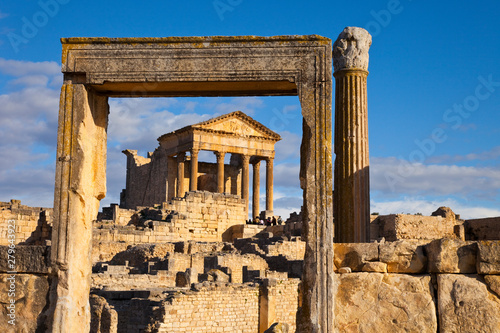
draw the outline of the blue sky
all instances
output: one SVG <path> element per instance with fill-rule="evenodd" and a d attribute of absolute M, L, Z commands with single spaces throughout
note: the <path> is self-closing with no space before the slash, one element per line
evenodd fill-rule
<path fill-rule="evenodd" d="M 228 35 L 273 35 L 318 34 L 335 40 L 345 26 L 365 27 L 373 36 L 369 65 L 368 90 L 372 211 L 383 213 L 420 212 L 428 215 L 440 205 L 447 205 L 464 217 L 500 216 L 500 57 L 500 4 L 492 1 L 442 1 L 433 3 L 415 0 L 365 1 L 253 1 L 245 0 L 169 1 L 92 1 L 58 0 L 24 1 L 20 0 L 0 3 L 0 202 L 16 198 L 29 205 L 52 206 L 59 89 L 62 82 L 60 71 L 61 37 L 141 37 Z M 300 208 L 301 192 L 298 186 L 298 151 L 301 133 L 300 107 L 297 97 L 251 97 L 247 98 L 230 98 L 110 99 L 111 108 L 108 149 L 108 194 L 102 203 L 117 202 L 125 181 L 125 157 L 120 151 L 124 149 L 138 149 L 143 155 L 157 146 L 156 138 L 162 134 L 191 123 L 239 109 L 281 134 L 284 140 L 278 144 L 275 166 L 275 208 L 282 216 Z M 206 153 L 204 159 L 209 161 L 214 158 Z"/>

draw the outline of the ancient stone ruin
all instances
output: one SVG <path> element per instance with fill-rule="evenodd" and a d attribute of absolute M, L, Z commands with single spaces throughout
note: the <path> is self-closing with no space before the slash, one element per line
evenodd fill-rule
<path fill-rule="evenodd" d="M 345 28 L 335 43 L 321 36 L 128 38 L 62 38 L 64 82 L 61 93 L 54 209 L 26 207 L 16 200 L 0 204 L 0 233 L 7 237 L 15 230 L 15 241 L 0 246 L 1 258 L 6 258 L 15 243 L 16 274 L 5 260 L 0 261 L 0 326 L 10 332 L 441 332 L 500 332 L 500 218 L 463 220 L 449 208 L 440 207 L 430 216 L 398 214 L 381 216 L 369 214 L 369 172 L 366 100 L 369 34 L 361 28 Z M 272 192 L 274 145 L 281 137 L 238 111 L 160 136 L 158 148 L 147 157 L 139 157 L 136 151 L 127 150 L 127 183 L 120 202 L 99 212 L 99 202 L 105 195 L 106 132 L 108 119 L 108 97 L 205 96 L 245 96 L 249 95 L 297 95 L 301 102 L 303 121 L 300 180 L 304 195 L 302 211 L 293 213 L 282 225 L 269 226 L 227 222 L 220 207 L 232 212 L 231 221 L 248 218 L 249 192 L 249 163 L 254 165 L 254 184 L 259 183 L 259 162 L 266 160 L 266 209 L 261 213 L 254 203 L 252 215 L 272 216 Z M 336 78 L 335 107 L 335 191 L 332 197 L 332 132 L 331 119 L 332 77 Z M 200 150 L 214 151 L 218 163 L 206 164 L 197 161 Z M 12 280 L 14 278 L 16 326 L 10 325 Z M 225 153 L 232 154 L 230 164 L 224 165 Z M 258 190 L 254 187 L 253 200 L 258 200 Z M 15 228 L 8 228 L 9 221 L 16 221 Z"/>
<path fill-rule="evenodd" d="M 126 188 L 121 195 L 120 207 L 130 209 L 141 207 L 160 205 L 177 197 L 182 199 L 187 191 L 206 191 L 214 193 L 227 193 L 240 196 L 245 202 L 244 212 L 248 212 L 249 196 L 249 164 L 253 164 L 253 218 L 273 216 L 273 175 L 274 145 L 281 137 L 242 112 L 237 111 L 201 123 L 188 126 L 170 133 L 165 134 L 158 138 L 160 146 L 146 158 L 138 156 L 136 150 L 124 150 L 127 157 L 127 171 Z M 266 160 L 266 210 L 261 214 L 259 207 L 260 185 L 260 164 L 262 160 Z M 200 151 L 211 151 L 217 156 L 217 163 L 198 163 L 198 155 Z M 231 154 L 230 165 L 224 165 L 225 154 Z M 244 220 L 237 220 L 240 224 L 247 219 L 245 215 Z M 189 158 L 185 155 L 188 150 Z"/>

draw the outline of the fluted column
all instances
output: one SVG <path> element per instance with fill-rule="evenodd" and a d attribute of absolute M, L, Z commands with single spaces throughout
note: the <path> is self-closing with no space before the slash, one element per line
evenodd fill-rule
<path fill-rule="evenodd" d="M 180 152 L 182 153 L 178 153 L 177 158 L 177 197 L 183 197 L 185 193 L 184 186 L 184 170 L 185 152 Z"/>
<path fill-rule="evenodd" d="M 260 212 L 259 211 L 259 206 L 260 184 L 260 161 L 256 161 L 258 162 L 253 163 L 253 195 L 252 214 L 252 218 L 254 219 L 258 217 Z"/>
<path fill-rule="evenodd" d="M 196 149 L 192 149 L 191 152 L 191 160 L 190 165 L 191 163 L 190 174 L 190 191 L 196 191 L 197 189 L 198 169 L 198 155 L 199 151 Z"/>
<path fill-rule="evenodd" d="M 248 216 L 249 191 L 249 164 L 250 156 L 246 155 L 241 155 L 243 164 L 242 169 L 242 199 L 244 199 L 246 203 L 245 204 L 245 210 Z"/>
<path fill-rule="evenodd" d="M 221 152 L 217 151 L 213 153 L 216 155 L 217 161 L 217 192 L 220 193 L 224 193 L 224 164 L 225 152 Z"/>
<path fill-rule="evenodd" d="M 334 151 L 336 155 L 334 177 L 334 207 L 335 229 L 335 241 L 345 243 L 356 242 L 369 242 L 370 218 L 369 169 L 367 99 L 368 51 L 371 44 L 371 36 L 367 31 L 361 28 L 346 28 L 339 36 L 333 47 L 334 76 L 336 81 L 335 100 L 335 128 Z"/>
<path fill-rule="evenodd" d="M 274 159 L 272 158 L 267 158 L 266 161 L 266 215 L 272 215 L 273 213 L 273 163 Z"/>

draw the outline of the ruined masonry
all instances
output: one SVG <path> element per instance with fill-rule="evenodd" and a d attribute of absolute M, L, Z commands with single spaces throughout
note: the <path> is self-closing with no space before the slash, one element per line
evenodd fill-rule
<path fill-rule="evenodd" d="M 248 212 L 249 196 L 249 164 L 253 165 L 253 184 L 259 185 L 261 160 L 266 160 L 266 209 L 262 214 L 259 210 L 260 186 L 254 186 L 252 195 L 253 205 L 252 218 L 273 216 L 273 173 L 274 145 L 281 137 L 242 112 L 237 111 L 196 124 L 163 135 L 158 139 L 160 146 L 146 158 L 138 156 L 136 150 L 124 150 L 127 157 L 127 169 L 126 188 L 121 194 L 120 208 L 133 209 L 157 206 L 176 198 L 183 198 L 188 191 L 206 191 L 216 193 L 226 193 L 239 196 L 245 201 L 244 212 Z M 217 163 L 199 163 L 198 158 L 200 151 L 211 151 L 216 155 Z M 230 165 L 224 164 L 225 154 L 231 154 Z M 243 219 L 235 219 L 240 225 L 247 219 L 247 213 Z"/>

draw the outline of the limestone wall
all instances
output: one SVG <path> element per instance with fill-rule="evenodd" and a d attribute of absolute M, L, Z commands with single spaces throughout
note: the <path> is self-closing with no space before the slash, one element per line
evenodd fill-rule
<path fill-rule="evenodd" d="M 175 294 L 168 302 L 163 304 L 161 320 L 161 324 L 157 332 L 165 333 L 184 332 L 202 332 L 206 333 L 225 332 L 258 333 L 259 321 L 259 286 L 244 285 L 242 286 L 220 286 L 222 287 L 211 286 L 198 291 L 191 291 Z"/>
<path fill-rule="evenodd" d="M 51 236 L 51 227 L 52 223 L 51 219 L 53 210 L 49 208 L 23 206 L 19 200 L 11 200 L 11 202 L 0 202 L 0 245 L 9 245 L 9 239 L 13 239 L 15 244 L 21 244 L 44 245 L 46 241 L 50 240 Z M 15 238 L 9 237 L 9 230 L 15 230 Z"/>
<path fill-rule="evenodd" d="M 158 213 L 161 217 L 161 212 L 175 212 L 168 223 L 166 220 L 152 220 L 147 227 L 138 228 L 134 225 L 122 226 L 109 223 L 99 223 L 93 231 L 93 241 L 95 246 L 101 247 L 100 243 L 119 242 L 134 245 L 148 243 L 161 243 L 191 240 L 212 242 L 217 241 L 230 241 L 232 236 L 231 227 L 240 224 L 244 224 L 246 219 L 244 201 L 235 195 L 196 191 L 194 192 L 187 192 L 185 198 L 176 198 L 168 203 L 164 203 Z M 123 209 L 117 208 L 115 215 L 120 216 Z M 125 210 L 128 215 L 133 215 L 130 210 Z M 136 211 L 135 215 L 140 215 L 140 211 Z"/>
<path fill-rule="evenodd" d="M 14 333 L 21 332 L 34 332 L 37 328 L 44 332 L 45 318 L 43 314 L 43 310 L 47 304 L 47 298 L 50 285 L 50 280 L 48 278 L 48 264 L 49 248 L 44 246 L 33 246 L 17 245 L 14 252 L 16 274 L 8 273 L 13 270 L 9 265 L 8 256 L 9 247 L 0 245 L 0 326 L 4 332 Z M 14 301 L 14 306 L 11 305 L 11 300 Z M 9 323 L 12 319 L 14 322 Z"/>

